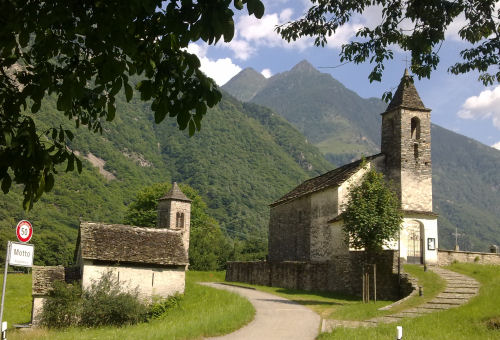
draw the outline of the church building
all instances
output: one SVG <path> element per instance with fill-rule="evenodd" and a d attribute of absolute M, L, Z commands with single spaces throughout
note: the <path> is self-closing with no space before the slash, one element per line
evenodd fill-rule
<path fill-rule="evenodd" d="M 431 128 L 430 117 L 431 110 L 425 107 L 406 69 L 399 86 L 386 110 L 382 115 L 381 153 L 366 158 L 365 167 L 360 160 L 343 166 L 304 182 L 270 205 L 269 242 L 269 263 L 289 261 L 321 262 L 332 261 L 338 256 L 346 255 L 351 251 L 344 240 L 342 214 L 349 197 L 349 189 L 361 183 L 364 174 L 372 167 L 384 174 L 385 178 L 395 190 L 399 198 L 404 218 L 399 238 L 391 241 L 388 248 L 396 251 L 403 260 L 409 263 L 437 264 L 438 245 L 437 216 L 433 211 L 432 198 Z"/>

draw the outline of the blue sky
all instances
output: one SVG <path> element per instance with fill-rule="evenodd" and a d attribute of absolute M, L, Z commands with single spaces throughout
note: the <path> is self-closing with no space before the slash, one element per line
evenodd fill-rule
<path fill-rule="evenodd" d="M 373 8 L 357 17 L 330 39 L 326 47 L 315 47 L 310 39 L 303 39 L 291 44 L 285 42 L 274 31 L 275 26 L 300 17 L 311 4 L 306 0 L 264 0 L 266 11 L 264 16 L 261 20 L 248 16 L 246 10 L 236 13 L 235 22 L 236 34 L 230 43 L 218 43 L 214 46 L 209 46 L 199 43 L 191 45 L 189 50 L 197 54 L 202 63 L 202 70 L 222 85 L 244 68 L 251 67 L 268 77 L 288 70 L 305 58 L 322 72 L 330 74 L 346 86 L 363 97 L 381 97 L 385 91 L 395 89 L 403 73 L 406 64 L 405 59 L 410 55 L 395 48 L 394 59 L 386 64 L 386 69 L 381 82 L 370 83 L 367 77 L 372 68 L 368 63 L 361 65 L 348 64 L 335 68 L 322 68 L 341 65 L 338 55 L 342 44 L 352 39 L 358 29 L 364 25 L 371 26 L 380 21 L 380 9 Z M 469 46 L 458 38 L 457 32 L 461 22 L 460 17 L 446 33 L 446 39 L 439 53 L 441 60 L 437 70 L 433 72 L 430 79 L 416 80 L 415 84 L 425 105 L 432 110 L 432 122 L 454 131 L 475 139 L 487 145 L 494 145 L 500 150 L 500 85 L 486 87 L 477 81 L 477 73 L 455 76 L 447 72 L 448 67 L 459 61 L 459 51 Z"/>

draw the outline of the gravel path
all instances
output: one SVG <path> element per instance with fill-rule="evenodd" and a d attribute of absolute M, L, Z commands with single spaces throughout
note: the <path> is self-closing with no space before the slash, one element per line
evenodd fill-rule
<path fill-rule="evenodd" d="M 217 283 L 201 283 L 218 289 L 222 289 L 234 292 L 248 299 L 256 309 L 256 314 L 254 320 L 247 325 L 232 333 L 224 336 L 208 339 L 214 339 L 231 340 L 235 339 L 242 340 L 273 340 L 277 339 L 298 340 L 304 340 L 315 339 L 319 332 L 320 324 L 320 317 L 310 309 L 294 302 L 277 296 L 252 289 L 233 286 Z"/>

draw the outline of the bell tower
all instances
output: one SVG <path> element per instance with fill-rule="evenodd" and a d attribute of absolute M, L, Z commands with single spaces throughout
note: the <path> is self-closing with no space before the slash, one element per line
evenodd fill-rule
<path fill-rule="evenodd" d="M 430 114 L 431 110 L 425 107 L 417 92 L 409 73 L 406 69 L 404 74 L 391 102 L 382 116 L 382 131 L 381 152 L 386 156 L 385 173 L 388 180 L 392 181 L 399 196 L 403 210 L 427 212 L 432 212 L 432 180 Z"/>
<path fill-rule="evenodd" d="M 183 240 L 186 251 L 187 252 L 189 248 L 190 218 L 191 201 L 180 189 L 176 182 L 174 182 L 170 191 L 158 200 L 158 210 L 157 227 L 178 231 L 183 233 Z"/>

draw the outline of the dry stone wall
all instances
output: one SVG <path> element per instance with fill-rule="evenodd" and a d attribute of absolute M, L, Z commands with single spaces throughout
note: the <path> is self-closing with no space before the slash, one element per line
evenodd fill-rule
<path fill-rule="evenodd" d="M 326 291 L 346 293 L 361 297 L 362 285 L 362 276 L 364 256 L 363 252 L 350 252 L 349 254 L 336 256 L 332 261 L 324 262 L 304 262 L 298 261 L 276 262 L 229 262 L 226 273 L 226 281 L 239 282 L 292 289 L 298 289 L 310 291 Z M 408 294 L 412 289 L 410 284 L 403 277 L 402 292 L 399 287 L 397 272 L 397 256 L 394 251 L 385 251 L 374 261 L 377 265 L 377 297 L 381 299 L 395 299 Z M 373 296 L 373 285 L 371 285 L 371 296 Z"/>
<path fill-rule="evenodd" d="M 438 252 L 438 266 L 444 266 L 452 264 L 454 262 L 476 263 L 483 264 L 487 264 L 500 265 L 500 254 L 496 253 L 470 252 L 462 251 L 440 250 Z"/>

